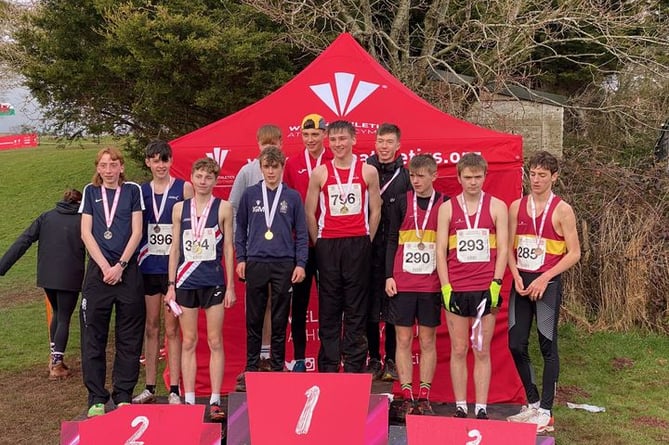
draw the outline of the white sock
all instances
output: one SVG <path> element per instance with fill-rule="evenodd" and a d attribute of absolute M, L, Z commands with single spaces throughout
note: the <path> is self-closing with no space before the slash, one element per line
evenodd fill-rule
<path fill-rule="evenodd" d="M 538 409 L 539 409 L 540 405 L 540 401 L 536 401 L 538 402 L 530 403 L 528 404 L 529 408 Z"/>
<path fill-rule="evenodd" d="M 550 417 L 551 416 L 551 412 L 552 411 L 541 408 L 538 408 L 538 412 L 542 414 L 544 414 Z"/>
<path fill-rule="evenodd" d="M 262 345 L 261 348 L 260 358 L 269 359 L 270 357 L 270 345 Z"/>
<path fill-rule="evenodd" d="M 186 392 L 184 396 L 185 403 L 188 404 L 194 405 L 195 403 L 195 393 L 193 392 Z"/>
<path fill-rule="evenodd" d="M 460 408 L 466 413 L 468 413 L 468 406 L 466 400 L 464 401 L 456 401 L 456 408 Z"/>
<path fill-rule="evenodd" d="M 485 412 L 487 413 L 487 404 L 477 404 L 479 403 L 475 404 L 475 413 L 478 414 L 481 409 Z"/>
<path fill-rule="evenodd" d="M 214 394 L 212 393 L 210 397 L 210 405 L 215 404 L 219 404 L 220 406 L 220 394 Z"/>

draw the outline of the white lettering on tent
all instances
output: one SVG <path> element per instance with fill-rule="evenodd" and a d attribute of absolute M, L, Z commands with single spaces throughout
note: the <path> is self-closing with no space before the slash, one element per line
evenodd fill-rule
<path fill-rule="evenodd" d="M 355 78 L 355 74 L 342 72 L 336 72 L 334 75 L 334 90 L 332 83 L 326 83 L 315 85 L 311 85 L 310 88 L 329 109 L 338 116 L 346 116 L 371 95 L 381 85 L 365 81 L 359 81 L 353 91 L 353 86 Z"/>

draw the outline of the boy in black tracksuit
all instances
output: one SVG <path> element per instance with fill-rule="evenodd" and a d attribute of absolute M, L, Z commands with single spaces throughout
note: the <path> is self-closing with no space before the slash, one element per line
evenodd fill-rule
<path fill-rule="evenodd" d="M 291 287 L 305 278 L 305 267 L 308 256 L 308 234 L 304 209 L 301 198 L 298 192 L 285 186 L 281 181 L 286 156 L 276 147 L 270 146 L 262 150 L 259 159 L 264 180 L 246 189 L 241 199 L 237 215 L 237 227 L 235 239 L 238 276 L 246 281 L 247 360 L 245 371 L 258 371 L 263 320 L 268 297 L 268 283 L 271 287 L 272 328 L 271 341 L 271 371 L 282 371 L 284 367 L 286 330 L 291 300 Z"/>

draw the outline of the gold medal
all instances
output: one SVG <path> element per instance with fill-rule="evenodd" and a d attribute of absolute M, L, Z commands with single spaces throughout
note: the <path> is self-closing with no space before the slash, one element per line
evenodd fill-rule
<path fill-rule="evenodd" d="M 194 248 L 195 254 L 199 255 L 200 254 L 202 253 L 202 249 L 199 243 L 200 242 L 196 242 L 195 244 L 194 242 Z"/>
<path fill-rule="evenodd" d="M 273 239 L 273 235 L 272 231 L 268 229 L 265 233 L 264 237 L 265 237 L 266 241 L 267 239 L 268 241 Z"/>
<path fill-rule="evenodd" d="M 112 237 L 113 236 L 111 231 L 110 230 L 106 230 L 103 235 L 106 240 L 110 240 Z"/>
<path fill-rule="evenodd" d="M 539 247 L 537 247 L 533 249 L 533 253 L 538 257 L 542 255 L 544 253 L 542 249 Z"/>
<path fill-rule="evenodd" d="M 344 206 L 341 207 L 340 212 L 342 214 L 347 214 L 349 210 L 348 211 L 348 207 L 344 205 Z"/>
<path fill-rule="evenodd" d="M 160 228 L 158 224 L 156 224 L 153 229 L 154 232 L 156 233 L 160 233 Z"/>

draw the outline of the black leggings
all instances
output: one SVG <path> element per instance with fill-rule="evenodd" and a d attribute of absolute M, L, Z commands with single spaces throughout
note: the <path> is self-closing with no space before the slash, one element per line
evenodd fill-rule
<path fill-rule="evenodd" d="M 78 301 L 78 292 L 50 289 L 44 289 L 52 309 L 53 313 L 49 329 L 52 346 L 55 353 L 64 354 L 67 346 L 69 335 L 70 320 Z"/>
<path fill-rule="evenodd" d="M 509 310 L 509 347 L 518 372 L 524 386 L 528 403 L 534 403 L 540 400 L 540 407 L 547 410 L 551 410 L 553 405 L 559 373 L 558 334 L 557 330 L 560 306 L 562 298 L 562 285 L 560 275 L 550 281 L 542 299 L 533 302 L 527 297 L 519 296 L 512 288 Z M 542 393 L 540 398 L 528 350 L 531 328 L 535 317 L 537 321 L 537 330 L 539 345 L 543 359 Z M 541 274 L 521 272 L 525 287 Z"/>

